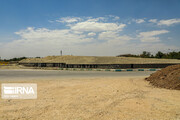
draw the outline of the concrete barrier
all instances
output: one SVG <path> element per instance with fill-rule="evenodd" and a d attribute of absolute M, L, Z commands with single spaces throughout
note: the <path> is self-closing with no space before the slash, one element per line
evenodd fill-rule
<path fill-rule="evenodd" d="M 104 71 L 117 72 L 126 72 L 139 71 L 157 71 L 162 69 L 151 69 L 153 68 L 149 69 L 85 69 L 79 68 L 81 69 L 77 68 L 59 68 L 59 70 L 64 70 L 77 71 Z"/>
<path fill-rule="evenodd" d="M 161 63 L 160 65 L 160 63 L 138 64 L 74 64 L 58 63 L 20 63 L 18 64 L 23 65 L 29 67 L 54 67 L 69 68 L 75 68 L 90 69 L 139 69 L 143 68 L 141 69 L 148 68 L 146 69 L 151 68 L 164 68 L 168 66 L 173 65 L 180 64 L 180 63 Z"/>

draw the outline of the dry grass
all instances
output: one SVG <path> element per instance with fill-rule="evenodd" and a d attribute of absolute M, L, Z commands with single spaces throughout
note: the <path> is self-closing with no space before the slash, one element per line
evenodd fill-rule
<path fill-rule="evenodd" d="M 46 56 L 48 57 L 40 58 L 31 58 L 20 61 L 20 62 L 29 63 L 40 63 L 44 62 L 49 63 L 58 63 L 75 64 L 137 64 L 154 63 L 180 63 L 180 60 L 172 59 L 162 59 L 146 58 L 141 58 L 125 57 L 115 57 L 105 56 L 101 57 L 89 56 Z"/>

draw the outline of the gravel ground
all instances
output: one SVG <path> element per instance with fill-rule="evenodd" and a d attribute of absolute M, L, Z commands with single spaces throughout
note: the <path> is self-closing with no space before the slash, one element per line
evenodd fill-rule
<path fill-rule="evenodd" d="M 26 80 L 22 78 L 15 78 L 4 81 L 5 80 L 0 80 L 0 83 L 37 83 L 38 87 L 38 98 L 34 100 L 10 100 L 0 99 L 0 120 L 66 120 L 180 120 L 180 91 L 155 88 L 148 84 L 148 82 L 144 80 L 145 76 L 141 76 L 121 77 L 96 77 L 89 77 L 85 78 L 81 77 L 71 78 L 33 78 L 29 78 Z"/>

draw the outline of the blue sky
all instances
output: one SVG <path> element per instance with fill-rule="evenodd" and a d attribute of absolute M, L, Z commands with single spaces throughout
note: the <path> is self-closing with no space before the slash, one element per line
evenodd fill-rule
<path fill-rule="evenodd" d="M 180 49 L 180 6 L 180 0 L 0 0 L 0 56 L 3 58 L 8 58 L 24 56 L 30 57 L 31 56 L 36 56 L 59 55 L 59 52 L 62 48 L 64 55 L 85 55 L 94 56 L 98 55 L 103 56 L 113 56 L 128 53 L 138 54 L 145 50 L 155 53 L 160 50 L 166 52 Z"/>

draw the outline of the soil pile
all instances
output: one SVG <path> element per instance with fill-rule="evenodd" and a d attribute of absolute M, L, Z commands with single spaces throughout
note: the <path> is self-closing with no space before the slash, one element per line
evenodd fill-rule
<path fill-rule="evenodd" d="M 169 66 L 165 68 L 150 75 L 151 76 L 145 79 L 150 82 L 150 84 L 154 85 L 154 86 L 163 88 L 172 89 L 180 90 L 180 65 L 171 65 L 173 66 Z"/>

